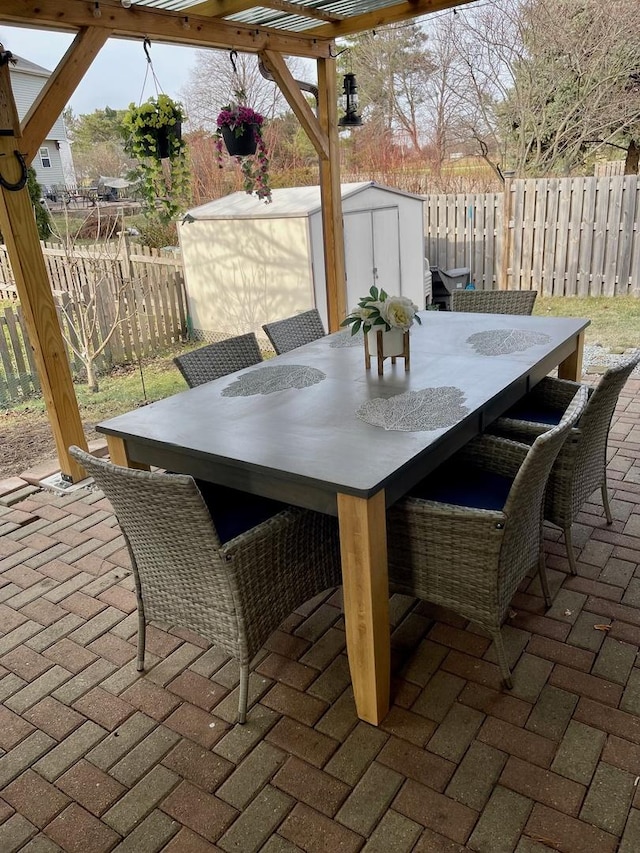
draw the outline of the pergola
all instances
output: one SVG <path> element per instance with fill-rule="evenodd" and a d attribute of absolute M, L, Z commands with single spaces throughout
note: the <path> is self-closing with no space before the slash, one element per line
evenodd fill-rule
<path fill-rule="evenodd" d="M 67 451 L 72 444 L 87 448 L 77 402 L 27 188 L 19 188 L 24 164 L 32 161 L 53 124 L 104 44 L 111 37 L 150 40 L 206 48 L 230 49 L 257 54 L 275 80 L 315 148 L 319 157 L 329 329 L 335 331 L 345 314 L 345 270 L 338 145 L 335 39 L 471 2 L 463 0 L 244 0 L 103 0 L 1 0 L 0 22 L 75 33 L 75 38 L 24 119 L 19 123 L 6 63 L 0 67 L 0 229 L 6 242 L 63 474 L 76 481 L 85 475 Z M 319 92 L 317 114 L 309 106 L 283 60 L 286 55 L 316 59 Z"/>

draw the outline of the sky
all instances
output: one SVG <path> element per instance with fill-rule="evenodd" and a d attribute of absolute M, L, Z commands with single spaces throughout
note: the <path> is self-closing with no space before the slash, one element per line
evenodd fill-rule
<path fill-rule="evenodd" d="M 92 64 L 70 100 L 74 113 L 80 115 L 108 106 L 114 109 L 122 109 L 156 94 L 156 88 L 150 72 L 143 90 L 148 65 L 141 41 L 113 39 L 108 40 Z M 54 69 L 73 39 L 71 34 L 0 25 L 0 41 L 6 49 L 49 70 Z M 192 48 L 152 43 L 150 54 L 159 90 L 177 99 L 187 82 L 190 69 L 194 67 L 196 50 Z"/>

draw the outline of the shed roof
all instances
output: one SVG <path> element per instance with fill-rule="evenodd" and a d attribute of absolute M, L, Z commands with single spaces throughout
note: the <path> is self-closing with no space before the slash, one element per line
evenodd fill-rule
<path fill-rule="evenodd" d="M 280 218 L 305 216 L 321 211 L 321 202 L 320 187 L 316 185 L 276 189 L 272 191 L 272 201 L 269 205 L 252 195 L 239 191 L 189 210 L 185 216 L 185 220 Z M 372 181 L 367 182 L 345 183 L 341 185 L 341 196 L 343 201 L 373 186 L 380 191 L 422 201 L 424 197 L 393 188 L 383 186 Z"/>

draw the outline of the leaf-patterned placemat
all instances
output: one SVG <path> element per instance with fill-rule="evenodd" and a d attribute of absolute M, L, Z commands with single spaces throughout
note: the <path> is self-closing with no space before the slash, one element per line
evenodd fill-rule
<path fill-rule="evenodd" d="M 222 396 L 230 397 L 243 396 L 266 395 L 278 391 L 292 389 L 300 389 L 314 385 L 326 379 L 326 374 L 318 369 L 302 365 L 288 365 L 270 365 L 248 372 L 233 382 L 222 391 Z"/>
<path fill-rule="evenodd" d="M 552 339 L 548 334 L 526 330 L 512 329 L 495 329 L 475 333 L 466 340 L 479 354 L 487 356 L 506 355 L 524 351 L 531 347 L 547 343 Z"/>
<path fill-rule="evenodd" d="M 356 412 L 357 417 L 370 424 L 387 430 L 410 431 L 423 431 L 434 430 L 451 426 L 459 421 L 470 412 L 464 405 L 465 395 L 459 388 L 452 386 L 441 386 L 414 391 L 410 391 L 388 398 L 375 398 L 364 403 Z"/>
<path fill-rule="evenodd" d="M 364 347 L 364 338 L 363 333 L 359 332 L 352 336 L 350 329 L 347 329 L 334 336 L 330 343 L 330 347 L 335 348 L 352 347 L 357 346 Z"/>

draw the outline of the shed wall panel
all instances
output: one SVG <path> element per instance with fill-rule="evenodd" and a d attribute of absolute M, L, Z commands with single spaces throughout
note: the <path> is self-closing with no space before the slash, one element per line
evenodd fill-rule
<path fill-rule="evenodd" d="M 253 331 L 263 338 L 262 324 L 309 309 L 314 305 L 311 259 L 307 222 L 306 218 L 239 220 L 217 220 L 186 223 L 179 228 L 192 328 L 208 333 L 208 337 L 221 338 Z"/>

